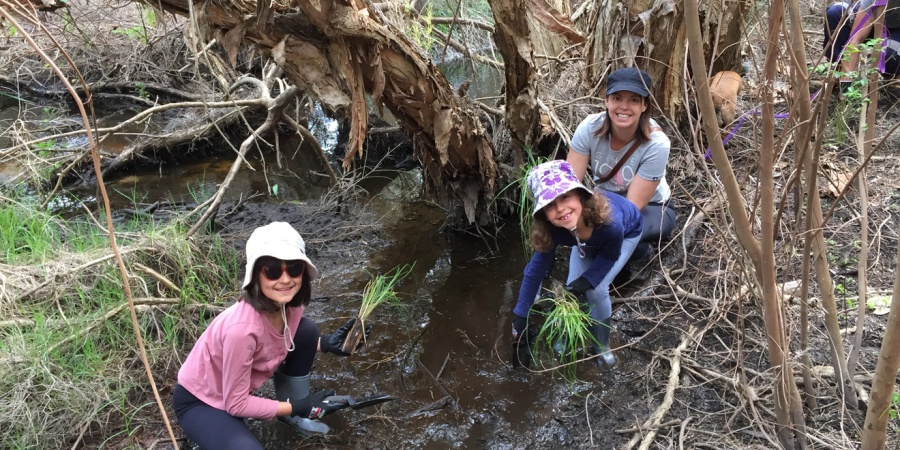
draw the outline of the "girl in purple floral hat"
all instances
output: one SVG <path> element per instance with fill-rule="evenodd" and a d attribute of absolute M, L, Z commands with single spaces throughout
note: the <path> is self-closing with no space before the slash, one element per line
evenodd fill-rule
<path fill-rule="evenodd" d="M 590 309 L 590 315 L 596 322 L 590 329 L 597 343 L 594 350 L 599 354 L 598 365 L 614 365 L 616 360 L 609 347 L 609 335 L 611 328 L 611 306 L 609 285 L 628 260 L 640 240 L 642 229 L 641 213 L 635 205 L 619 195 L 589 191 L 578 179 L 569 163 L 560 159 L 538 165 L 529 172 L 527 179 L 528 188 L 535 200 L 531 229 L 531 242 L 535 251 L 524 272 L 524 276 L 514 311 L 513 337 L 519 349 L 526 348 L 526 352 L 519 352 L 519 358 L 530 358 L 532 333 L 526 332 L 529 312 L 539 292 L 542 281 L 554 262 L 556 246 L 572 246 L 566 289 L 581 301 L 586 301 Z M 527 366 L 531 361 L 522 360 Z"/>

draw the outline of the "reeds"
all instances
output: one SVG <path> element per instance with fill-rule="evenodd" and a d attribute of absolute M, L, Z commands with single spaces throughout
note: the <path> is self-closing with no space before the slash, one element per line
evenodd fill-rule
<path fill-rule="evenodd" d="M 365 341 L 365 322 L 377 308 L 384 304 L 400 305 L 400 300 L 394 289 L 410 274 L 415 264 L 410 265 L 406 264 L 396 267 L 385 274 L 379 274 L 371 279 L 364 289 L 360 308 L 357 314 L 357 320 L 353 327 L 348 334 L 343 346 L 343 351 L 352 354 L 359 344 L 360 340 Z"/>
<path fill-rule="evenodd" d="M 536 353 L 539 361 L 545 361 L 544 366 L 551 364 L 568 383 L 574 383 L 577 379 L 577 363 L 580 359 L 580 355 L 586 353 L 590 346 L 596 345 L 596 340 L 590 329 L 597 323 L 573 295 L 563 289 L 558 288 L 543 298 L 541 302 L 547 302 L 544 306 L 544 321 L 538 333 L 536 345 Z"/>
<path fill-rule="evenodd" d="M 520 175 L 498 192 L 495 198 L 499 198 L 506 190 L 514 187 L 518 189 L 518 193 L 517 212 L 523 248 L 527 255 L 532 249 L 530 242 L 530 235 L 532 212 L 534 201 L 529 192 L 527 184 L 527 177 L 532 168 L 544 162 L 548 161 L 548 157 L 540 157 L 536 156 L 532 153 L 530 148 L 525 148 L 526 161 L 520 168 Z"/>

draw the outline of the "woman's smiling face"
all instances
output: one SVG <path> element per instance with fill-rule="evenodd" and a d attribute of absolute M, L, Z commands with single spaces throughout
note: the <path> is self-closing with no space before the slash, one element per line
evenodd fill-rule
<path fill-rule="evenodd" d="M 606 101 L 606 105 L 611 123 L 615 128 L 624 128 L 637 127 L 642 113 L 647 110 L 648 106 L 645 98 L 636 93 L 628 91 L 619 91 L 607 96 Z"/>
<path fill-rule="evenodd" d="M 267 257 L 259 258 L 258 264 L 259 268 L 258 278 L 262 294 L 269 299 L 280 305 L 289 303 L 299 292 L 303 282 L 303 274 L 305 271 L 305 264 L 301 261 L 283 261 L 275 258 Z M 297 276 L 291 276 L 297 272 L 297 263 L 303 268 Z M 269 278 L 278 275 L 275 279 Z"/>

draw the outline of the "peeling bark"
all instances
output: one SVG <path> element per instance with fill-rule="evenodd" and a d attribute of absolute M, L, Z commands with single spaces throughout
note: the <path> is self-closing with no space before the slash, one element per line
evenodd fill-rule
<path fill-rule="evenodd" d="M 586 87 L 597 86 L 607 73 L 617 68 L 636 65 L 647 72 L 653 79 L 653 94 L 663 112 L 673 118 L 681 117 L 687 106 L 685 82 L 690 79 L 684 72 L 686 55 L 683 3 L 670 0 L 594 0 L 576 23 L 587 31 L 588 39 L 585 50 L 586 70 L 584 81 Z M 707 65 L 714 72 L 720 70 L 738 70 L 740 61 L 740 41 L 742 29 L 744 1 L 734 2 L 704 2 L 704 8 L 700 10 L 704 52 Z"/>
<path fill-rule="evenodd" d="M 455 90 L 428 58 L 403 33 L 384 21 L 376 10 L 363 0 L 350 1 L 325 0 L 313 2 L 299 1 L 270 3 L 258 9 L 257 3 L 246 1 L 193 3 L 193 10 L 207 40 L 217 36 L 230 60 L 234 60 L 238 39 L 270 53 L 291 81 L 330 109 L 350 117 L 351 133 L 345 166 L 362 153 L 367 123 L 366 94 L 370 95 L 378 107 L 387 106 L 415 142 L 416 155 L 423 166 L 427 187 L 442 201 L 454 199 L 460 201 L 469 223 L 487 224 L 492 218 L 487 206 L 495 191 L 497 171 L 492 145 L 478 117 L 478 110 L 467 98 L 456 95 Z M 152 5 L 176 14 L 187 15 L 187 0 L 163 0 Z"/>

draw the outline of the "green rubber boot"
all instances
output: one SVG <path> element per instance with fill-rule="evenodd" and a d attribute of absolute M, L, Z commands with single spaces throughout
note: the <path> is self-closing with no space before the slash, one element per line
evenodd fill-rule
<path fill-rule="evenodd" d="M 273 377 L 276 397 L 280 401 L 288 401 L 289 398 L 298 399 L 307 398 L 310 394 L 310 375 L 297 377 L 287 376 L 277 370 Z M 330 430 L 329 426 L 317 420 L 294 416 L 281 416 L 277 418 L 287 424 L 302 434 L 307 435 L 316 435 L 327 434 Z"/>

